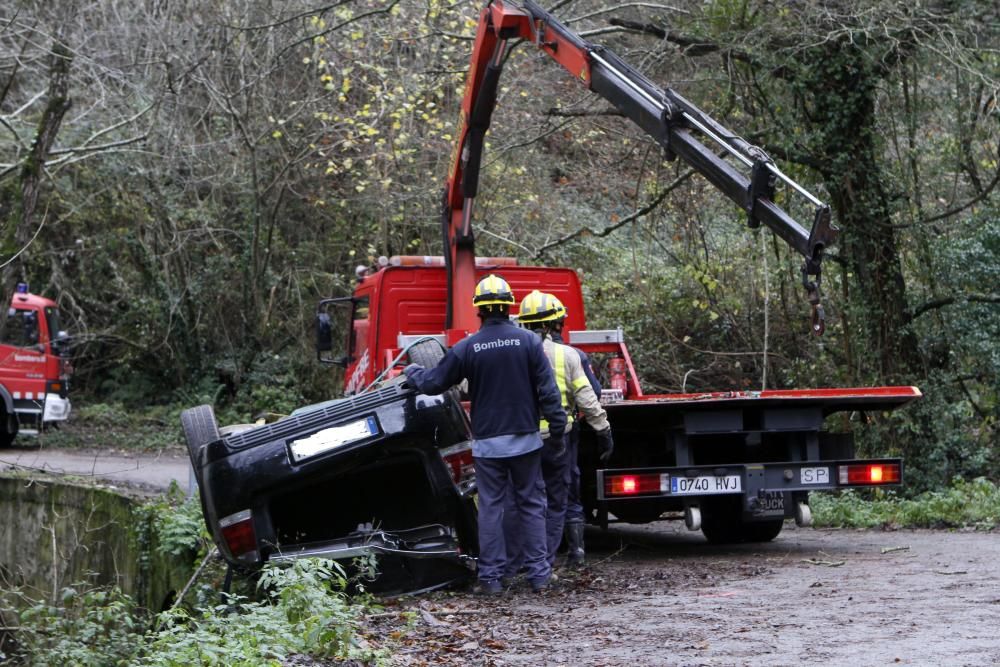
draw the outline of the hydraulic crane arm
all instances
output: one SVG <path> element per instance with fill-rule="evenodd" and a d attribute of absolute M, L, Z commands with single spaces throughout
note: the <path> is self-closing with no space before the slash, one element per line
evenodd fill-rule
<path fill-rule="evenodd" d="M 526 39 L 555 60 L 572 75 L 638 125 L 664 148 L 667 159 L 681 158 L 745 211 L 751 228 L 763 223 L 805 258 L 801 276 L 812 307 L 812 329 L 820 335 L 826 326 L 819 294 L 823 250 L 836 240 L 838 231 L 831 223 L 829 207 L 782 172 L 764 151 L 730 132 L 672 89 L 656 85 L 608 49 L 586 42 L 531 0 L 518 7 L 492 0 L 481 12 L 462 109 L 462 119 L 445 194 L 443 226 L 449 281 L 448 330 L 469 331 L 476 329 L 475 314 L 469 306 L 475 283 L 474 237 L 471 224 L 485 137 L 496 102 L 498 84 L 509 40 Z M 779 180 L 800 194 L 813 209 L 813 221 L 808 230 L 772 200 Z M 718 154 L 735 159 L 736 166 Z"/>

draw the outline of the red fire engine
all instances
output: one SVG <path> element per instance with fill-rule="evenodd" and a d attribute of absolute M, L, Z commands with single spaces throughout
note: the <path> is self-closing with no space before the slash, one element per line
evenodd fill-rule
<path fill-rule="evenodd" d="M 29 293 L 27 284 L 19 283 L 11 300 L 6 323 L 0 343 L 0 426 L 0 446 L 9 446 L 17 434 L 37 434 L 43 426 L 61 422 L 68 418 L 71 406 L 68 396 L 68 386 L 71 367 L 68 355 L 68 336 L 60 327 L 60 315 L 58 305 L 50 299 Z"/>

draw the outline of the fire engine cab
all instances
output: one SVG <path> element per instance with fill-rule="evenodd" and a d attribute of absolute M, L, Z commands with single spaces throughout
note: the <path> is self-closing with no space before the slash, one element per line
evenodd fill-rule
<path fill-rule="evenodd" d="M 68 354 L 69 335 L 60 329 L 60 315 L 58 305 L 50 299 L 29 293 L 27 284 L 19 283 L 11 300 L 7 314 L 6 324 L 0 337 L 0 446 L 10 446 L 17 434 L 36 434 L 45 426 L 65 421 L 69 415 L 71 406 L 68 396 L 68 381 L 72 370 Z"/>

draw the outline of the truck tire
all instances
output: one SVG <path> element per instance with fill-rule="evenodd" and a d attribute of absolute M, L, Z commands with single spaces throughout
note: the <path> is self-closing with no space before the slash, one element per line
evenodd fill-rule
<path fill-rule="evenodd" d="M 445 355 L 445 352 L 441 345 L 435 340 L 427 340 L 410 347 L 408 353 L 411 363 L 415 363 L 427 368 L 432 368 L 438 365 Z"/>
<path fill-rule="evenodd" d="M 13 443 L 18 432 L 18 422 L 16 417 L 8 414 L 5 409 L 0 409 L 0 448 L 10 447 Z"/>
<path fill-rule="evenodd" d="M 744 523 L 741 529 L 743 541 L 749 543 L 759 543 L 768 542 L 774 540 L 782 530 L 784 521 L 783 519 L 776 519 L 759 522 Z"/>
<path fill-rule="evenodd" d="M 181 412 L 181 424 L 192 465 L 198 472 L 198 463 L 201 450 L 205 445 L 220 439 L 220 433 L 212 405 L 202 405 Z"/>
<path fill-rule="evenodd" d="M 742 513 L 740 496 L 720 496 L 713 498 L 708 498 L 701 502 L 702 522 L 701 531 L 710 544 L 730 544 L 742 542 Z"/>
<path fill-rule="evenodd" d="M 706 500 L 702 504 L 702 531 L 707 540 L 713 544 L 760 543 L 771 541 L 776 538 L 783 528 L 783 519 L 776 519 L 754 522 L 745 522 L 742 517 L 741 496 L 722 496 Z"/>

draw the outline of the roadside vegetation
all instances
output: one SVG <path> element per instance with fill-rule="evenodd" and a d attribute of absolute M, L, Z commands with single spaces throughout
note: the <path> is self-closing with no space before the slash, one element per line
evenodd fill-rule
<path fill-rule="evenodd" d="M 875 527 L 894 528 L 967 528 L 979 530 L 993 530 L 1000 524 L 1000 487 L 990 480 L 981 477 L 969 481 L 957 479 L 946 489 L 925 492 L 912 498 L 906 498 L 893 491 L 862 491 L 848 490 L 838 494 L 812 493 L 810 504 L 813 511 L 814 525 L 820 527 L 869 528 Z"/>
<path fill-rule="evenodd" d="M 225 568 L 209 554 L 210 541 L 204 531 L 199 504 L 194 500 L 177 503 L 176 496 L 151 500 L 142 511 L 150 517 L 158 549 L 173 558 L 206 561 L 182 599 L 160 614 L 142 608 L 119 588 L 80 581 L 62 588 L 50 599 L 39 600 L 16 587 L 5 588 L 0 596 L 0 616 L 5 622 L 0 662 L 26 667 L 109 667 L 113 666 L 184 667 L 191 665 L 233 665 L 249 667 L 293 664 L 296 657 L 318 661 L 301 664 L 337 664 L 384 665 L 388 655 L 380 640 L 366 636 L 364 616 L 379 610 L 374 600 L 364 593 L 364 582 L 375 563 L 359 563 L 358 574 L 349 576 L 338 563 L 321 559 L 299 560 L 287 566 L 268 566 L 255 578 L 235 577 L 230 595 L 221 594 Z"/>

